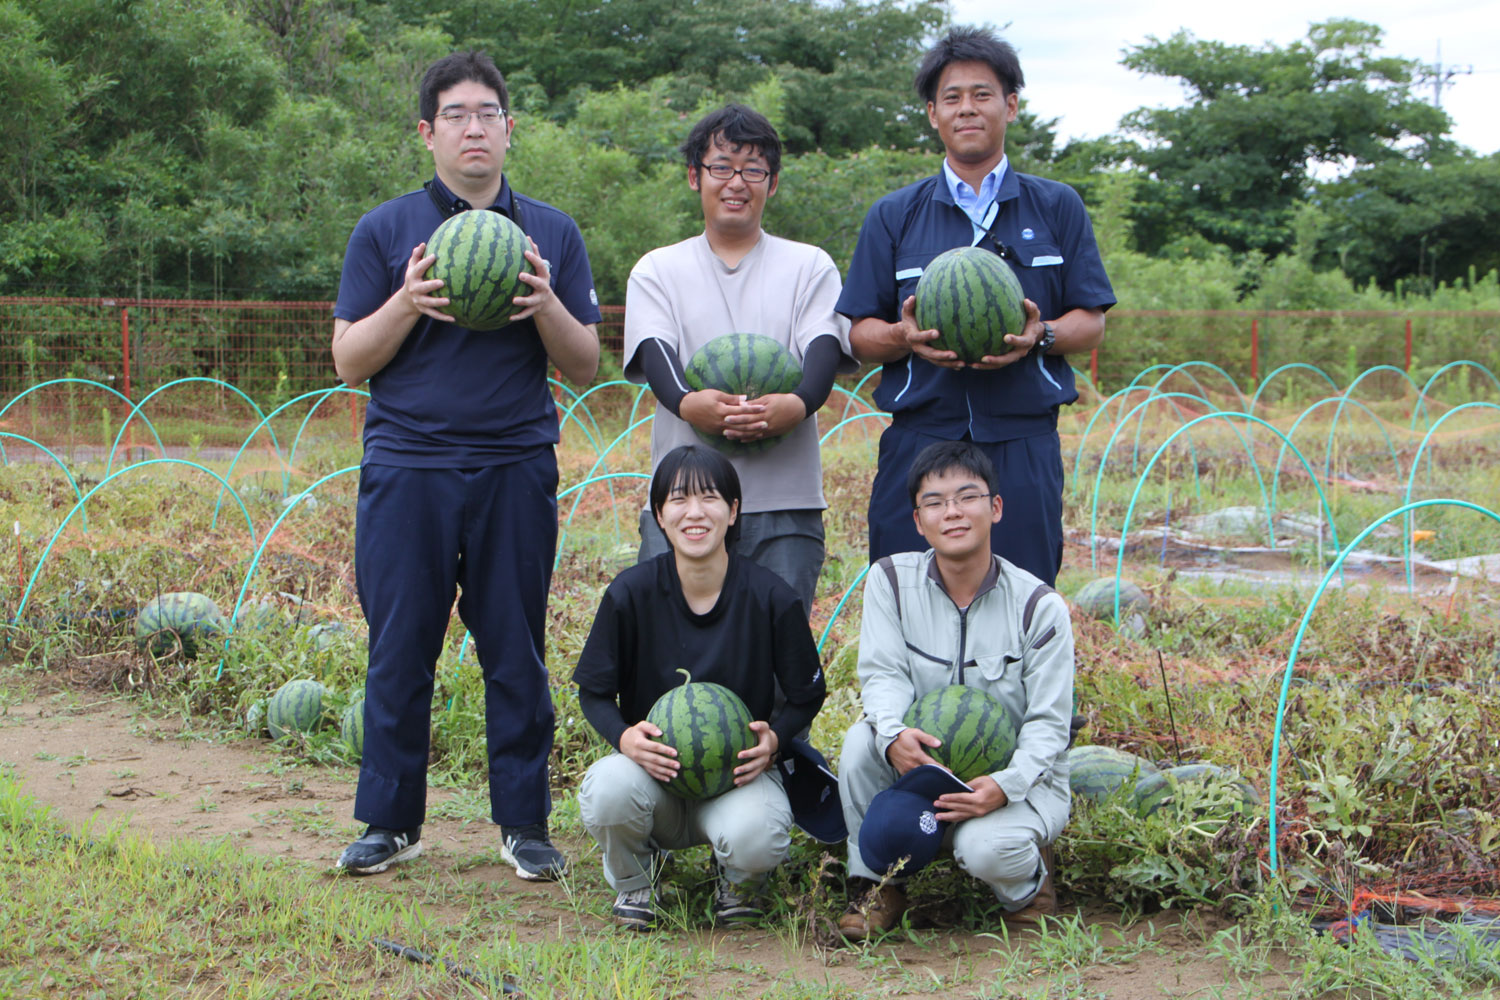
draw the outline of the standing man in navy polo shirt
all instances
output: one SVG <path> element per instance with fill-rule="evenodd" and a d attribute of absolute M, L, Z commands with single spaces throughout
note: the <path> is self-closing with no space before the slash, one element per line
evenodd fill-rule
<path fill-rule="evenodd" d="M 849 338 L 857 359 L 884 364 L 875 402 L 894 416 L 883 436 L 869 510 L 870 559 L 928 547 L 914 528 L 905 483 L 913 457 L 937 440 L 972 440 L 980 445 L 999 471 L 1007 528 L 991 534 L 993 551 L 1051 585 L 1062 561 L 1062 461 L 1057 426 L 1058 408 L 1078 398 L 1066 354 L 1092 351 L 1103 341 L 1106 310 L 1115 302 L 1082 200 L 1069 186 L 1010 170 L 1004 149 L 1005 128 L 1015 120 L 1023 77 L 1014 48 L 985 29 L 954 28 L 926 54 L 914 81 L 946 151 L 941 172 L 877 200 L 866 216 L 837 309 L 854 321 Z M 939 333 L 917 327 L 913 293 L 925 266 L 941 252 L 972 244 L 1002 255 L 1014 269 L 1028 298 L 1023 333 L 1007 337 L 1012 350 L 968 365 L 929 344 Z"/>
<path fill-rule="evenodd" d="M 447 57 L 430 66 L 420 86 L 418 133 L 433 157 L 436 176 L 420 189 L 380 205 L 360 219 L 349 241 L 334 317 L 333 354 L 337 373 L 349 386 L 370 382 L 356 524 L 356 581 L 371 635 L 365 707 L 366 738 L 353 814 L 369 828 L 338 858 L 338 866 L 356 874 L 372 874 L 420 853 L 435 667 L 458 589 L 458 613 L 472 635 L 485 683 L 491 817 L 502 829 L 502 855 L 524 879 L 557 878 L 567 863 L 548 838 L 548 764 L 555 724 L 543 654 L 547 597 L 555 554 L 558 418 L 547 383 L 549 364 L 577 383 L 591 381 L 597 369 L 599 312 L 588 259 L 577 224 L 559 209 L 514 192 L 502 171 L 514 126 L 503 77 L 484 53 L 466 52 Z M 425 254 L 427 239 L 445 218 L 474 206 L 497 211 L 517 222 L 532 240 L 530 294 L 514 299 L 523 309 L 500 331 L 479 332 L 460 327 L 438 310 L 447 304 L 439 281 L 424 277 L 434 258 Z"/>

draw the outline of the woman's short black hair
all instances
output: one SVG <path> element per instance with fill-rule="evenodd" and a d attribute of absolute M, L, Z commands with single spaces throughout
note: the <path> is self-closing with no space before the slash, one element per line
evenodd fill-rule
<path fill-rule="evenodd" d="M 929 476 L 939 475 L 956 470 L 969 473 L 984 481 L 991 495 L 999 496 L 998 476 L 992 462 L 982 449 L 971 441 L 941 441 L 925 447 L 914 459 L 907 478 L 908 491 L 914 510 L 923 481 Z"/>
<path fill-rule="evenodd" d="M 737 471 L 724 455 L 705 445 L 685 444 L 674 449 L 664 456 L 653 474 L 649 491 L 652 514 L 659 518 L 670 494 L 677 488 L 688 494 L 717 493 L 733 509 L 738 508 L 742 500 L 742 490 Z M 738 539 L 739 526 L 738 519 L 727 528 L 725 538 L 726 548 L 732 548 Z"/>
<path fill-rule="evenodd" d="M 711 143 L 723 142 L 736 151 L 747 147 L 758 150 L 764 159 L 772 176 L 779 174 L 782 146 L 778 133 L 765 116 L 742 104 L 732 103 L 706 115 L 695 124 L 679 149 L 689 168 L 695 168 L 703 164 Z"/>
<path fill-rule="evenodd" d="M 995 74 L 1005 96 L 1017 93 L 1024 87 L 1024 78 L 1015 49 L 988 29 L 973 27 L 957 27 L 952 29 L 925 54 L 915 76 L 914 87 L 925 102 L 934 103 L 942 74 L 947 66 L 956 62 L 979 62 L 988 65 Z"/>

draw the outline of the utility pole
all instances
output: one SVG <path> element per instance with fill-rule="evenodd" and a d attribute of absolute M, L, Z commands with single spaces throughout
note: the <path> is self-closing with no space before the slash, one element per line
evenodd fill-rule
<path fill-rule="evenodd" d="M 1473 67 L 1444 66 L 1441 54 L 1441 42 L 1437 42 L 1436 59 L 1433 65 L 1421 67 L 1423 76 L 1432 82 L 1434 107 L 1441 109 L 1442 95 L 1444 88 L 1452 86 L 1454 78 L 1460 75 L 1472 75 Z"/>

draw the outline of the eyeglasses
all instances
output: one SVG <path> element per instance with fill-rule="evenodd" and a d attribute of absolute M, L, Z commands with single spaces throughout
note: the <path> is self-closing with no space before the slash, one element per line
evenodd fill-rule
<path fill-rule="evenodd" d="M 711 177 L 721 181 L 729 181 L 738 173 L 746 183 L 752 184 L 766 181 L 772 175 L 768 169 L 753 166 L 742 168 L 734 168 L 726 164 L 707 164 L 699 163 L 700 167 L 708 172 Z"/>
<path fill-rule="evenodd" d="M 504 118 L 506 114 L 504 109 L 487 107 L 472 111 L 464 109 L 452 108 L 438 112 L 435 117 L 453 126 L 466 126 L 472 116 L 477 116 L 481 124 L 486 127 L 492 127 L 498 125 Z"/>
<path fill-rule="evenodd" d="M 935 497 L 923 499 L 917 503 L 918 509 L 928 513 L 942 513 L 951 505 L 955 505 L 962 510 L 973 510 L 978 508 L 984 500 L 993 494 L 987 493 L 971 492 L 948 497 Z"/>

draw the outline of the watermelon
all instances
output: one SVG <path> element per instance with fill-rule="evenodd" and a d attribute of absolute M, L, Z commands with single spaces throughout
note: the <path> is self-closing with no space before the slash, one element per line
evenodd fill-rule
<path fill-rule="evenodd" d="M 225 631 L 225 620 L 212 599 L 203 594 L 194 592 L 174 592 L 161 595 L 147 602 L 136 615 L 135 632 L 138 646 L 149 649 L 153 656 L 165 656 L 180 646 L 184 656 L 191 658 L 197 655 L 199 638 Z"/>
<path fill-rule="evenodd" d="M 733 787 L 735 767 L 741 763 L 738 754 L 755 746 L 758 739 L 748 726 L 753 720 L 743 701 L 732 691 L 718 684 L 692 681 L 688 670 L 679 670 L 685 677 L 684 684 L 665 693 L 655 701 L 646 719 L 662 731 L 654 740 L 677 749 L 680 768 L 678 774 L 666 783 L 667 790 L 685 799 L 700 800 L 714 797 Z"/>
<path fill-rule="evenodd" d="M 1093 580 L 1086 584 L 1075 593 L 1072 604 L 1086 615 L 1095 619 L 1113 618 L 1115 611 L 1115 578 L 1111 576 Z M 1150 598 L 1139 586 L 1122 578 L 1120 588 L 1120 611 L 1122 619 L 1129 619 L 1132 614 L 1143 614 L 1150 610 Z"/>
<path fill-rule="evenodd" d="M 685 366 L 684 373 L 689 387 L 695 391 L 713 389 L 754 399 L 762 395 L 792 392 L 801 383 L 802 373 L 800 365 L 787 348 L 771 337 L 749 333 L 733 333 L 716 337 L 698 349 Z M 710 435 L 699 431 L 699 437 L 715 447 L 732 453 L 760 451 L 773 446 L 780 438 L 767 438 L 752 442 L 734 442 L 720 435 Z"/>
<path fill-rule="evenodd" d="M 915 311 L 917 326 L 923 330 L 936 329 L 941 336 L 929 343 L 934 349 L 954 351 L 964 363 L 978 362 L 986 356 L 1006 354 L 1015 348 L 1003 339 L 1007 335 L 1021 335 L 1025 324 L 1024 291 L 1009 264 L 990 250 L 962 246 L 939 255 L 926 266 L 917 285 Z"/>
<path fill-rule="evenodd" d="M 364 741 L 364 699 L 360 697 L 346 707 L 341 716 L 340 735 L 355 762 L 361 761 Z"/>
<path fill-rule="evenodd" d="M 1090 745 L 1073 747 L 1068 753 L 1070 789 L 1074 795 L 1097 803 L 1103 801 L 1125 787 L 1134 790 L 1141 778 L 1159 773 L 1157 767 L 1149 761 L 1129 752 L 1106 746 Z"/>
<path fill-rule="evenodd" d="M 1008 764 L 1016 746 L 1017 736 L 1015 726 L 1004 706 L 990 694 L 977 688 L 960 685 L 951 685 L 928 693 L 916 701 L 907 711 L 903 720 L 906 726 L 917 728 L 943 741 L 941 746 L 927 750 L 930 756 L 965 781 L 1000 770 Z"/>
<path fill-rule="evenodd" d="M 442 310 L 461 326 L 476 330 L 493 330 L 504 326 L 519 309 L 512 301 L 516 295 L 531 295 L 531 287 L 519 279 L 520 272 L 534 273 L 534 269 L 523 255 L 529 247 L 526 235 L 514 222 L 499 213 L 487 210 L 471 210 L 457 214 L 442 223 L 428 241 L 426 253 L 437 256 L 424 278 L 443 280 L 445 285 L 434 294 L 450 299 L 449 305 Z"/>
<path fill-rule="evenodd" d="M 306 733 L 316 728 L 321 720 L 323 700 L 328 693 L 323 685 L 313 680 L 299 679 L 286 682 L 272 696 L 266 708 L 266 719 L 271 736 L 277 739 L 291 731 Z"/>
<path fill-rule="evenodd" d="M 1201 785 L 1203 789 L 1186 797 L 1195 803 L 1194 813 L 1200 815 L 1221 812 L 1216 806 L 1222 806 L 1222 814 L 1244 812 L 1259 804 L 1259 796 L 1254 787 L 1232 772 L 1207 763 L 1196 763 L 1176 766 L 1141 778 L 1135 788 L 1134 799 L 1137 813 L 1145 818 L 1169 806 L 1184 805 L 1178 798 L 1185 784 Z"/>
<path fill-rule="evenodd" d="M 337 644 L 353 644 L 353 633 L 345 623 L 336 621 L 311 624 L 304 630 L 318 652 L 326 652 Z"/>

